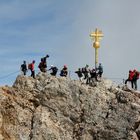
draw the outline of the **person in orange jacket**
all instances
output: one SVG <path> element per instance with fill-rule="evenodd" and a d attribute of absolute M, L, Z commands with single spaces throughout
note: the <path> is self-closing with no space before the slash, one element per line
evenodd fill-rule
<path fill-rule="evenodd" d="M 28 66 L 28 70 L 29 68 L 31 72 L 31 78 L 32 76 L 35 80 L 35 69 L 34 71 L 35 60 L 33 60 L 32 63 L 31 62 Z"/>

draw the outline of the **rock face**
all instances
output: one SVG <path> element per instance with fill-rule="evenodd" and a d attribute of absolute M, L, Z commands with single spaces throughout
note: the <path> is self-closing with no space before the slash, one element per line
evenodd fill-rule
<path fill-rule="evenodd" d="M 29 77 L 22 76 L 18 76 L 12 88 L 6 86 L 0 88 L 0 140 L 140 140 L 140 100 L 139 93 L 134 92 L 130 90 L 119 88 L 112 84 L 111 80 L 106 80 L 104 79 L 95 86 L 89 86 L 76 81 L 61 77 L 59 78 L 54 77 L 41 73 L 37 75 L 36 79 Z"/>

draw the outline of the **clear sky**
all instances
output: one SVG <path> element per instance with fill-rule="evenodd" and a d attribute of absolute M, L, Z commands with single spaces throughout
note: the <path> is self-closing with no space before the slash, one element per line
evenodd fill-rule
<path fill-rule="evenodd" d="M 127 76 L 129 69 L 136 69 L 140 70 L 140 44 L 139 40 L 140 34 L 140 19 L 139 15 L 140 11 L 140 0 L 0 0 L 0 75 L 0 85 L 4 85 L 6 84 L 11 85 L 16 77 L 21 64 L 25 59 L 28 63 L 35 59 L 36 61 L 36 70 L 41 57 L 46 55 L 47 53 L 51 56 L 48 60 L 48 65 L 54 64 L 60 68 L 65 64 L 69 66 L 69 70 L 73 71 L 80 67 L 82 67 L 88 64 L 92 67 L 94 66 L 94 50 L 92 47 L 92 41 L 89 34 L 97 28 L 101 29 L 105 35 L 101 41 L 101 47 L 99 50 L 99 62 L 103 63 L 104 71 L 104 76 L 110 78 L 127 78 Z M 70 74 L 74 75 L 76 74 L 72 73 Z"/>

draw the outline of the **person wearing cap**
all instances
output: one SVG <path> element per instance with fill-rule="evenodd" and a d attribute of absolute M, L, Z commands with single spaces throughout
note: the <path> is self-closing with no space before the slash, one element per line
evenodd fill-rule
<path fill-rule="evenodd" d="M 51 68 L 48 70 L 51 70 L 51 73 L 50 73 L 52 76 L 56 76 L 58 69 L 56 66 L 51 65 Z"/>
<path fill-rule="evenodd" d="M 68 73 L 68 69 L 66 65 L 64 65 L 64 66 L 60 73 L 60 76 L 67 77 Z"/>
<path fill-rule="evenodd" d="M 27 68 L 26 61 L 23 61 L 23 63 L 20 68 L 24 75 L 26 75 L 27 71 Z"/>

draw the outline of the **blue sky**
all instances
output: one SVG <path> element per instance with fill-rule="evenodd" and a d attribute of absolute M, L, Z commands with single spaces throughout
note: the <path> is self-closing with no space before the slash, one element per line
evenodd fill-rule
<path fill-rule="evenodd" d="M 68 64 L 69 70 L 73 71 L 80 67 L 82 67 L 88 64 L 92 67 L 94 66 L 94 50 L 92 47 L 92 41 L 89 34 L 97 28 L 101 29 L 105 35 L 101 41 L 101 47 L 99 50 L 99 61 L 104 65 L 104 76 L 110 78 L 127 78 L 128 69 L 136 69 L 140 70 L 140 63 L 139 59 L 140 47 L 139 39 L 140 33 L 140 18 L 138 13 L 140 13 L 140 1 L 138 0 L 93 0 L 23 0 L 25 1 L 17 0 L 0 0 L 0 63 L 1 67 L 0 72 L 0 85 L 4 85 L 6 84 L 11 85 L 18 74 L 19 68 L 24 59 L 28 63 L 35 59 L 36 61 L 36 70 L 41 57 L 46 55 L 47 52 L 50 56 L 48 60 L 48 65 L 54 64 L 60 68 L 65 64 Z M 7 75 L 15 72 L 15 74 Z M 72 77 L 76 74 L 72 73 Z"/>

